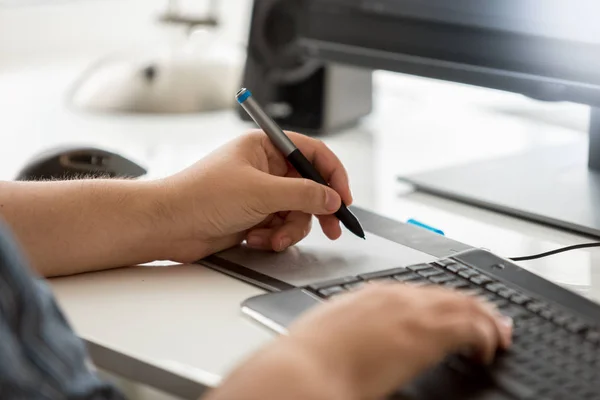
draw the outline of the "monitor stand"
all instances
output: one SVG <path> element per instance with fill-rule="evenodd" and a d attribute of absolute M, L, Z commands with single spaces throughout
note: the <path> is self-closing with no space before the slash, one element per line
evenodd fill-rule
<path fill-rule="evenodd" d="M 600 108 L 592 108 L 589 139 L 565 146 L 543 147 L 524 153 L 504 158 L 475 163 L 399 178 L 401 181 L 411 183 L 417 190 L 450 199 L 571 231 L 600 238 Z"/>

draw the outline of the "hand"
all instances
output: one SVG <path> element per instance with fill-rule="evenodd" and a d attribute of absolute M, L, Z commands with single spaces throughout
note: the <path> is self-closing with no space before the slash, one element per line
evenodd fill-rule
<path fill-rule="evenodd" d="M 382 398 L 413 379 L 426 370 L 442 361 L 447 355 L 467 350 L 477 360 L 487 363 L 491 362 L 498 348 L 507 348 L 511 341 L 511 321 L 502 316 L 491 306 L 471 297 L 437 287 L 419 288 L 398 284 L 372 286 L 347 295 L 343 295 L 309 312 L 290 327 L 289 342 L 306 356 L 310 356 L 331 379 L 339 378 L 337 387 L 346 387 L 345 393 L 354 393 L 356 399 L 375 399 Z"/>
<path fill-rule="evenodd" d="M 262 131 L 254 131 L 226 145 L 189 168 L 173 176 L 159 181 L 160 201 L 167 227 L 162 231 L 169 232 L 163 258 L 181 262 L 191 262 L 210 254 L 234 246 L 246 240 L 248 245 L 258 249 L 282 251 L 303 239 L 311 229 L 312 215 L 316 215 L 325 234 L 332 240 L 338 239 L 342 232 L 338 220 L 333 214 L 339 209 L 342 200 L 349 206 L 352 202 L 346 171 L 336 156 L 320 141 L 296 133 L 288 133 L 289 137 L 314 165 L 331 187 L 327 187 L 300 177 Z"/>

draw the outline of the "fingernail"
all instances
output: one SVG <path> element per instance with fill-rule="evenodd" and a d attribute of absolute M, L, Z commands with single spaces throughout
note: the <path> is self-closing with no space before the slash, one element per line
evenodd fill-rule
<path fill-rule="evenodd" d="M 291 239 L 286 237 L 285 237 L 280 240 L 278 249 L 281 251 L 287 248 L 291 245 Z"/>
<path fill-rule="evenodd" d="M 510 328 L 512 329 L 514 324 L 512 318 L 506 316 L 502 316 L 501 318 L 501 322 L 508 328 Z"/>
<path fill-rule="evenodd" d="M 332 192 L 331 190 L 327 190 L 326 205 L 325 205 L 327 210 L 330 211 L 337 211 L 338 205 L 338 201 L 336 197 Z"/>
<path fill-rule="evenodd" d="M 261 247 L 263 246 L 265 242 L 263 238 L 261 236 L 253 235 L 255 236 L 250 236 L 247 238 L 247 242 L 248 246 L 253 247 Z"/>

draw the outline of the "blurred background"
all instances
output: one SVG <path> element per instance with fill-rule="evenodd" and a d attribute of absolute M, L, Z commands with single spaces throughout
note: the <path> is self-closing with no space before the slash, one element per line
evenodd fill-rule
<path fill-rule="evenodd" d="M 195 162 L 219 146 L 254 127 L 234 102 L 234 96 L 241 85 L 247 85 L 282 126 L 321 138 L 335 151 L 348 170 L 356 205 L 399 220 L 422 219 L 445 230 L 447 235 L 475 246 L 489 247 L 490 238 L 476 232 L 483 225 L 504 239 L 495 241 L 498 252 L 520 243 L 527 252 L 533 251 L 529 237 L 513 237 L 515 225 L 526 222 L 436 196 L 426 196 L 398 178 L 467 164 L 467 173 L 458 174 L 461 179 L 480 168 L 470 168 L 468 164 L 551 146 L 560 146 L 587 140 L 591 112 L 588 104 L 550 99 L 560 85 L 553 84 L 529 96 L 519 93 L 519 83 L 510 92 L 490 85 L 474 85 L 427 72 L 425 67 L 387 65 L 358 59 L 333 56 L 316 46 L 317 56 L 295 46 L 299 0 L 72 0 L 50 1 L 0 0 L 0 179 L 16 179 L 58 160 L 63 147 L 101 152 L 83 155 L 92 161 L 111 153 L 139 166 L 143 180 L 171 174 Z M 365 40 L 362 35 L 379 33 L 359 25 L 349 34 L 342 29 L 353 24 L 322 23 L 310 17 L 309 33 L 339 40 Z M 527 52 L 499 53 L 496 46 L 472 45 L 460 40 L 452 44 L 436 43 L 451 57 L 468 50 L 489 58 L 499 54 L 513 61 L 525 57 Z M 382 36 L 410 49 L 431 48 L 429 36 L 406 33 Z M 401 0 L 399 27 L 410 25 L 413 1 Z M 543 21 L 532 27 L 552 30 L 545 17 L 561 22 L 559 13 L 538 13 L 523 9 Z M 530 225 L 552 245 L 570 236 Z M 364 3 L 365 12 L 391 15 L 384 7 L 395 2 Z M 535 180 L 543 165 L 512 173 Z M 517 182 L 514 178 L 490 176 L 486 182 Z M 583 182 L 587 177 L 558 176 L 561 181 Z M 516 3 L 502 3 L 501 12 L 515 12 Z M 565 22 L 562 26 L 593 29 L 597 26 Z M 460 7 L 486 8 L 476 2 L 462 1 Z M 573 17 L 589 15 L 584 8 L 573 7 Z M 376 36 L 370 44 L 385 46 L 389 41 Z M 576 65 L 571 57 L 560 60 L 560 67 Z M 587 156 L 581 155 L 576 162 L 586 171 Z M 475 20 L 475 25 L 496 22 L 490 18 Z M 554 197 L 544 194 L 534 208 Z M 533 197 L 522 193 L 505 201 Z M 531 0 L 541 10 L 552 10 L 541 3 Z M 430 0 L 438 7 L 448 7 L 446 3 Z M 519 29 L 532 28 L 520 20 Z M 324 3 L 343 4 L 334 0 L 320 0 Z M 359 1 L 347 4 L 358 8 Z M 429 29 L 436 30 L 436 19 Z M 562 188 L 550 181 L 548 186 Z"/>
<path fill-rule="evenodd" d="M 323 61 L 312 62 L 311 54 L 289 45 L 294 37 L 295 2 L 266 16 L 252 10 L 256 3 L 250 0 L 0 0 L 0 179 L 9 180 L 52 162 L 63 147 L 93 149 L 122 157 L 143 168 L 141 180 L 164 176 L 190 165 L 219 146 L 254 127 L 239 111 L 233 96 L 246 83 L 282 126 L 322 138 L 336 153 L 348 169 L 356 205 L 399 220 L 421 218 L 443 229 L 449 237 L 475 245 L 499 252 L 520 250 L 525 255 L 575 241 L 570 234 L 449 200 L 443 196 L 427 196 L 400 182 L 399 177 L 517 154 L 547 146 L 560 146 L 587 141 L 590 124 L 590 106 L 585 101 L 572 102 L 560 97 L 561 85 L 554 83 L 539 92 L 504 91 L 493 85 L 470 85 L 457 79 L 437 79 L 422 66 L 408 68 L 383 68 L 384 62 L 372 64 L 323 47 L 317 50 L 330 61 L 323 73 Z M 580 252 L 579 261 L 568 274 L 558 262 L 539 271 L 557 281 L 585 291 L 590 286 L 592 258 Z M 556 175 L 556 181 L 547 181 L 567 195 L 557 208 L 569 209 L 569 195 L 578 198 L 567 184 L 588 182 L 588 175 Z M 324 24 L 311 27 L 311 34 L 333 37 L 338 29 Z M 545 169 L 524 168 L 519 176 L 536 179 Z M 501 52 L 497 46 L 476 47 L 483 56 L 495 56 Z M 460 53 L 460 41 L 443 49 L 450 57 Z M 370 30 L 357 27 L 348 37 L 358 40 Z M 559 57 L 558 64 L 571 68 L 580 60 Z M 583 16 L 597 16 L 583 6 L 571 8 Z M 400 34 L 386 36 L 399 42 L 418 38 Z M 544 206 L 553 196 L 541 192 L 537 205 Z M 383 2 L 373 1 L 363 5 L 374 13 Z M 582 153 L 576 164 L 586 171 L 587 157 Z M 517 179 L 489 177 L 488 182 L 511 182 Z M 138 398 L 150 398 L 157 393 L 143 390 Z M 579 24 L 593 33 L 598 24 Z M 246 48 L 252 36 L 255 40 L 252 55 Z M 517 63 L 528 54 L 510 54 Z M 578 27 L 576 20 L 566 20 L 565 27 Z M 555 25 L 542 23 L 539 28 L 554 30 Z M 295 86 L 289 82 L 309 80 L 308 84 Z M 294 87 L 279 90 L 273 82 Z M 529 198 L 519 191 L 513 199 Z M 589 88 L 590 82 L 572 87 Z M 512 162 L 498 166 L 500 172 Z M 130 393 L 141 390 L 131 385 Z M 260 4 L 282 3 L 264 0 Z"/>

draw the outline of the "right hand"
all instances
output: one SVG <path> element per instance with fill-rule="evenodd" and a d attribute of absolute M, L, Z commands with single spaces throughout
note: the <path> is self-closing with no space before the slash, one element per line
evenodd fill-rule
<path fill-rule="evenodd" d="M 339 296 L 323 305 L 310 311 L 290 327 L 288 340 L 309 356 L 335 379 L 359 399 L 372 399 L 383 398 L 441 361 L 450 354 L 466 351 L 480 362 L 491 363 L 498 348 L 507 348 L 511 342 L 511 320 L 501 316 L 496 309 L 480 300 L 463 294 L 438 287 L 427 287 L 421 288 L 398 284 L 373 285 L 355 292 Z"/>

